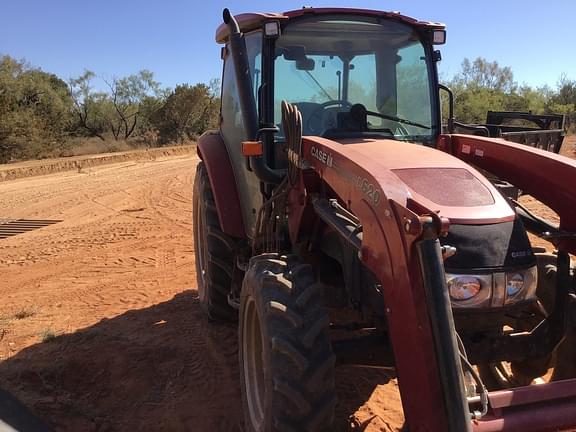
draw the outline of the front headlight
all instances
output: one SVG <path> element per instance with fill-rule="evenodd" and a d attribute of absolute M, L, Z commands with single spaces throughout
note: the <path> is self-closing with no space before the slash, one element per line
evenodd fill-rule
<path fill-rule="evenodd" d="M 492 279 L 491 275 L 460 275 L 447 273 L 446 278 L 447 286 L 451 301 L 453 307 L 475 307 L 484 306 L 484 303 L 489 303 L 492 290 Z"/>
<path fill-rule="evenodd" d="M 536 300 L 537 276 L 537 266 L 508 273 L 497 272 L 490 274 L 474 274 L 470 275 L 446 273 L 446 282 L 452 306 L 456 308 L 474 308 L 489 307 L 496 308 L 524 301 Z"/>
<path fill-rule="evenodd" d="M 517 274 L 507 275 L 506 282 L 506 296 L 509 297 L 515 296 L 524 286 L 524 275 L 520 273 L 515 273 Z"/>
<path fill-rule="evenodd" d="M 537 285 L 537 267 L 535 266 L 528 269 L 507 273 L 505 279 L 506 283 L 505 290 L 505 304 L 510 304 L 525 300 L 531 300 L 535 298 L 535 296 Z"/>
<path fill-rule="evenodd" d="M 481 283 L 479 279 L 475 277 L 471 276 L 458 276 L 448 281 L 448 285 L 450 297 L 454 300 L 459 301 L 464 300 L 468 300 L 477 295 L 481 288 Z"/>

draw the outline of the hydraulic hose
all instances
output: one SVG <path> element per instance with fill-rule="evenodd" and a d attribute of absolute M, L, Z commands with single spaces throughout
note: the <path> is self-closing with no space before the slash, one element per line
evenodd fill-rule
<path fill-rule="evenodd" d="M 472 412 L 473 419 L 479 419 L 483 417 L 487 414 L 489 402 L 488 397 L 488 391 L 483 382 L 480 376 L 469 361 L 467 355 L 464 344 L 461 338 L 456 331 L 456 336 L 457 340 L 460 358 L 463 365 L 469 373 L 470 373 L 476 384 L 476 392 L 480 394 L 480 402 L 482 407 L 482 411 L 476 411 Z"/>
<path fill-rule="evenodd" d="M 283 100 L 281 103 L 282 117 L 282 125 L 284 132 L 288 154 L 288 158 L 289 162 L 288 167 L 288 177 L 290 186 L 294 186 L 298 180 L 298 174 L 299 176 L 302 145 L 302 132 L 303 128 L 302 123 L 302 116 L 297 107 Z"/>

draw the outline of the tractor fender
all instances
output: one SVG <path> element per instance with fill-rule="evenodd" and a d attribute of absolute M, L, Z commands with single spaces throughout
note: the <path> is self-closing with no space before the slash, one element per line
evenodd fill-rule
<path fill-rule="evenodd" d="M 197 146 L 197 154 L 204 163 L 206 168 L 215 202 L 220 225 L 223 232 L 229 235 L 239 238 L 245 238 L 246 236 L 241 207 L 234 174 L 227 150 L 223 140 L 219 132 L 215 131 L 209 131 L 200 136 Z"/>

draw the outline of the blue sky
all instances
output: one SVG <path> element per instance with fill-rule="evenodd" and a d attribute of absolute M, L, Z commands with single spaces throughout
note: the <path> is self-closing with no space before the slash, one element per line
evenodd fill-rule
<path fill-rule="evenodd" d="M 281 11 L 299 8 L 309 0 L 267 2 L 260 0 L 246 2 L 213 0 L 155 0 L 100 0 L 91 2 L 75 0 L 2 0 L 2 23 L 0 27 L 0 53 L 26 59 L 32 64 L 66 79 L 80 75 L 84 69 L 89 69 L 104 77 L 123 76 L 145 69 L 151 70 L 163 85 L 172 87 L 179 83 L 208 82 L 211 78 L 220 77 L 219 48 L 214 41 L 215 28 L 221 23 L 221 10 L 228 6 L 233 13 L 252 11 Z M 421 19 L 447 23 L 448 43 L 441 48 L 443 57 L 440 67 L 441 76 L 449 77 L 456 73 L 464 56 L 473 59 L 480 56 L 512 67 L 516 81 L 536 86 L 543 84 L 555 85 L 561 73 L 576 80 L 576 35 L 573 30 L 576 14 L 576 1 L 506 0 L 459 1 L 393 0 L 380 1 L 366 0 L 317 0 L 309 4 L 315 6 L 342 6 L 392 10 Z"/>

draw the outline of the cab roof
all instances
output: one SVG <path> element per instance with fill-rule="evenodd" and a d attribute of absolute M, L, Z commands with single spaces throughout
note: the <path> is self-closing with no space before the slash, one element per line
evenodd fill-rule
<path fill-rule="evenodd" d="M 417 27 L 428 29 L 444 29 L 445 25 L 442 23 L 426 21 L 422 21 L 403 15 L 397 12 L 390 12 L 375 10 L 351 8 L 303 8 L 282 13 L 245 13 L 235 16 L 241 31 L 246 32 L 260 28 L 267 21 L 283 21 L 307 15 L 346 14 L 390 18 Z M 216 42 L 222 44 L 226 42 L 229 34 L 228 26 L 221 24 L 216 31 Z"/>

